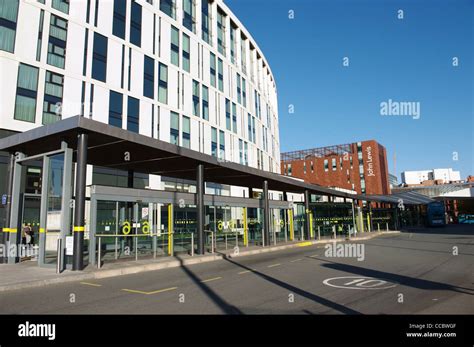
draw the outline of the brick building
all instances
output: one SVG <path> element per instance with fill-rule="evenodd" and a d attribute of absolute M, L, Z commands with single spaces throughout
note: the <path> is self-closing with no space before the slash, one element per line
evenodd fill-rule
<path fill-rule="evenodd" d="M 354 190 L 358 193 L 367 194 L 390 194 L 390 187 L 388 173 L 387 157 L 385 147 L 373 140 L 354 143 L 281 153 L 281 173 L 285 175 L 303 179 L 307 182 L 329 187 L 337 187 Z"/>

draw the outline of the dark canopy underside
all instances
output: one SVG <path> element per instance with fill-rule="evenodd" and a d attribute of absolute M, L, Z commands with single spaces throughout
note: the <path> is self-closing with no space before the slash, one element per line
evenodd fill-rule
<path fill-rule="evenodd" d="M 255 188 L 261 188 L 266 179 L 271 190 L 296 193 L 303 193 L 306 189 L 314 194 L 353 198 L 361 200 L 369 200 L 365 195 L 354 195 L 328 188 L 306 183 L 302 181 L 235 163 L 223 161 L 209 155 L 178 146 L 83 117 L 75 116 L 58 122 L 0 139 L 0 150 L 11 152 L 21 152 L 29 156 L 57 150 L 61 147 L 61 141 L 65 141 L 76 153 L 78 133 L 88 133 L 88 164 L 117 169 L 191 180 L 196 180 L 196 169 L 198 164 L 203 164 L 205 181 L 223 184 Z M 393 202 L 387 198 L 386 202 Z"/>

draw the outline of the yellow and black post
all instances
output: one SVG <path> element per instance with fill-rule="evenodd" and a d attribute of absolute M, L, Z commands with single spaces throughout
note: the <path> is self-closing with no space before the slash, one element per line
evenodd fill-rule
<path fill-rule="evenodd" d="M 77 165 L 76 174 L 75 201 L 75 205 L 74 226 L 73 228 L 74 234 L 73 264 L 72 271 L 83 270 L 84 242 L 85 218 L 85 199 L 86 177 L 87 156 L 88 142 L 88 135 L 84 133 L 78 134 L 77 145 L 77 150 L 76 161 Z"/>
<path fill-rule="evenodd" d="M 9 237 L 10 229 L 10 222 L 11 204 L 12 196 L 13 178 L 13 174 L 15 163 L 15 155 L 10 153 L 10 160 L 8 169 L 7 186 L 6 206 L 5 211 L 5 222 L 4 227 L 0 235 L 0 242 L 4 245 L 4 249 L 7 249 L 7 242 Z M 0 263 L 7 263 L 8 261 L 7 255 L 5 251 L 4 256 L 0 257 Z"/>
<path fill-rule="evenodd" d="M 248 247 L 248 230 L 247 213 L 247 208 L 245 207 L 243 207 L 243 217 L 244 235 L 244 246 Z"/>
<path fill-rule="evenodd" d="M 264 231 L 263 229 L 264 241 L 263 246 L 269 246 L 270 244 L 270 214 L 269 201 L 268 182 L 266 179 L 263 183 L 263 194 L 264 216 Z"/>
<path fill-rule="evenodd" d="M 310 194 L 308 190 L 305 190 L 304 195 L 304 199 L 306 216 L 305 221 L 306 219 L 306 238 L 307 240 L 311 239 L 311 224 L 310 213 L 311 213 L 309 204 L 310 202 Z"/>
<path fill-rule="evenodd" d="M 197 247 L 196 254 L 205 254 L 204 235 L 205 211 L 204 200 L 204 192 L 205 188 L 204 179 L 204 164 L 199 164 L 197 168 L 196 177 L 196 182 L 197 214 Z"/>

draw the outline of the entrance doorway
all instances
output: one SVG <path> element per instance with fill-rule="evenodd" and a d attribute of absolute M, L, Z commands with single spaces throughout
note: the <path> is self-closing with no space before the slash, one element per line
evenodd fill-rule
<path fill-rule="evenodd" d="M 40 214 L 41 200 L 41 194 L 34 194 L 22 193 L 21 198 L 20 222 L 21 228 L 21 244 L 23 245 L 23 249 L 28 251 L 20 255 L 20 261 L 33 260 L 37 260 L 39 253 Z"/>

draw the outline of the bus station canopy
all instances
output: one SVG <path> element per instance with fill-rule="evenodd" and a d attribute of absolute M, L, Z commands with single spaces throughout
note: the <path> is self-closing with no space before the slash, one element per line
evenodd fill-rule
<path fill-rule="evenodd" d="M 28 157 L 58 150 L 64 140 L 73 151 L 76 156 L 78 134 L 88 134 L 87 164 L 114 169 L 152 174 L 190 180 L 196 180 L 196 169 L 199 164 L 204 164 L 204 179 L 209 182 L 253 188 L 261 188 L 266 180 L 270 190 L 295 193 L 304 193 L 306 189 L 311 194 L 331 196 L 360 200 L 394 203 L 398 202 L 398 196 L 384 195 L 357 195 L 305 182 L 301 180 L 227 161 L 199 152 L 150 137 L 136 133 L 101 122 L 80 116 L 74 116 L 57 122 L 0 139 L 0 150 L 12 153 L 19 152 L 23 153 Z M 427 203 L 426 200 L 408 194 L 406 203 Z"/>
<path fill-rule="evenodd" d="M 387 202 L 397 204 L 401 202 L 405 205 L 425 205 L 436 201 L 424 195 L 411 191 L 407 191 L 405 192 L 398 192 L 393 194 L 387 195 L 366 195 L 364 200 L 372 201 L 377 202 Z"/>

